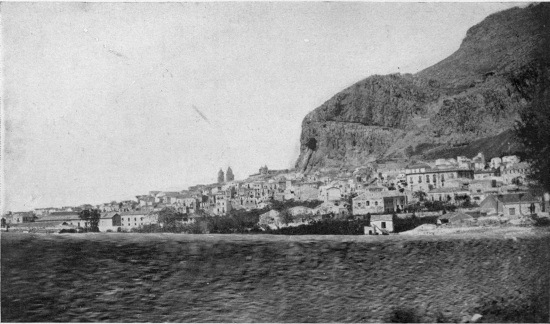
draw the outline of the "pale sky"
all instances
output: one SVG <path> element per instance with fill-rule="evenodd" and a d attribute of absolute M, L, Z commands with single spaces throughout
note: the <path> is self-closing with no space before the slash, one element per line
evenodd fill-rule
<path fill-rule="evenodd" d="M 1 4 L 2 23 L 4 162 L 3 211 L 20 211 L 43 207 L 56 207 L 132 199 L 151 190 L 182 190 L 193 184 L 215 182 L 218 169 L 231 166 L 237 179 L 244 179 L 265 164 L 271 169 L 292 168 L 298 155 L 301 123 L 305 115 L 341 90 L 372 74 L 413 73 L 438 62 L 457 50 L 468 28 L 492 13 L 518 5 L 511 3 L 359 3 L 329 2 L 263 3 L 252 2 L 194 3 L 5 3 Z"/>

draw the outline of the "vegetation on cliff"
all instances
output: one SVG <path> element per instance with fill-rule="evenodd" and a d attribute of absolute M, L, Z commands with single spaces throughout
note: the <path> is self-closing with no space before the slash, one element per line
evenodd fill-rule
<path fill-rule="evenodd" d="M 509 134 L 521 114 L 530 107 L 543 69 L 547 68 L 548 62 L 542 58 L 544 39 L 550 32 L 547 20 L 550 5 L 544 3 L 522 8 L 514 8 L 491 15 L 468 31 L 459 49 L 446 59 L 414 75 L 407 74 L 377 75 L 369 77 L 340 92 L 305 117 L 302 124 L 301 143 L 301 152 L 296 164 L 297 169 L 304 171 L 319 167 L 334 166 L 358 166 L 378 159 L 391 158 L 412 158 L 411 152 L 422 158 L 430 152 L 445 151 L 458 146 L 467 146 L 477 141 L 479 151 L 484 151 L 487 158 L 515 151 L 520 147 L 515 137 L 506 138 L 508 145 L 494 145 L 496 140 Z M 417 150 L 421 146 L 428 150 Z"/>

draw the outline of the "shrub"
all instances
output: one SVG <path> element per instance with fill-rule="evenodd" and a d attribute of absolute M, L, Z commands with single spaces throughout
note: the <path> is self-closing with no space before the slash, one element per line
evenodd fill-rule
<path fill-rule="evenodd" d="M 75 229 L 61 229 L 59 232 L 59 234 L 68 233 L 77 233 L 77 230 Z"/>
<path fill-rule="evenodd" d="M 270 231 L 271 234 L 294 235 L 364 235 L 364 227 L 369 224 L 368 220 L 353 220 L 355 221 L 341 220 L 328 219 L 326 220 L 322 220 L 314 221 L 309 224 L 305 224 L 293 227 L 285 227 Z"/>
<path fill-rule="evenodd" d="M 539 216 L 535 214 L 531 216 L 531 217 L 534 222 L 534 226 L 541 227 L 545 227 L 550 226 L 550 218 L 546 217 L 539 217 Z"/>

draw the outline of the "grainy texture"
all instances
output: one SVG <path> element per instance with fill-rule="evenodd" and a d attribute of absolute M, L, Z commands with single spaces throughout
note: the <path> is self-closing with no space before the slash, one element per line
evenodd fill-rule
<path fill-rule="evenodd" d="M 454 147 L 461 146 L 461 150 L 454 150 L 455 154 L 484 151 L 487 158 L 517 151 L 520 147 L 514 139 L 502 133 L 513 128 L 520 111 L 528 109 L 543 72 L 549 69 L 544 58 L 548 54 L 544 49 L 544 41 L 550 36 L 550 4 L 542 3 L 522 9 L 515 8 L 494 14 L 469 29 L 459 49 L 446 59 L 414 75 L 407 74 L 375 75 L 367 78 L 342 91 L 306 116 L 302 122 L 301 153 L 296 163 L 297 168 L 304 171 L 327 166 L 359 166 L 377 159 L 396 158 L 409 158 L 411 150 L 417 156 L 441 156 Z M 502 137 L 506 140 L 505 145 L 500 145 Z"/>
<path fill-rule="evenodd" d="M 219 235 L 214 236 L 109 234 L 85 235 L 39 235 L 10 233 L 2 235 L 2 304 L 1 313 L 3 321 L 106 321 L 127 322 L 142 321 L 217 322 L 370 322 L 390 321 L 395 310 L 412 308 L 423 322 L 439 320 L 460 321 L 464 315 L 482 314 L 487 322 L 548 322 L 549 260 L 550 236 L 546 233 L 502 237 L 475 235 L 465 236 L 409 238 L 401 237 L 344 237 L 338 236 L 310 237 Z"/>

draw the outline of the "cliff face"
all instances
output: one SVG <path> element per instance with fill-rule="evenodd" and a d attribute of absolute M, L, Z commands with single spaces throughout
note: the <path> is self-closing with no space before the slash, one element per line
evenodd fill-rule
<path fill-rule="evenodd" d="M 469 29 L 459 49 L 446 59 L 414 75 L 407 74 L 377 75 L 369 77 L 340 92 L 305 117 L 302 124 L 301 143 L 301 152 L 296 165 L 297 169 L 305 171 L 319 167 L 356 166 L 379 159 L 398 158 L 409 158 L 413 156 L 433 156 L 457 146 L 467 146 L 475 141 L 494 147 L 491 138 L 499 139 L 499 134 L 512 129 L 521 109 L 528 109 L 534 90 L 543 69 L 548 69 L 541 57 L 548 54 L 545 50 L 544 43 L 549 34 L 550 4 L 537 4 L 523 9 L 515 8 L 491 15 L 479 24 Z M 511 144 L 501 149 L 510 149 Z M 494 155 L 501 153 L 493 150 Z"/>

